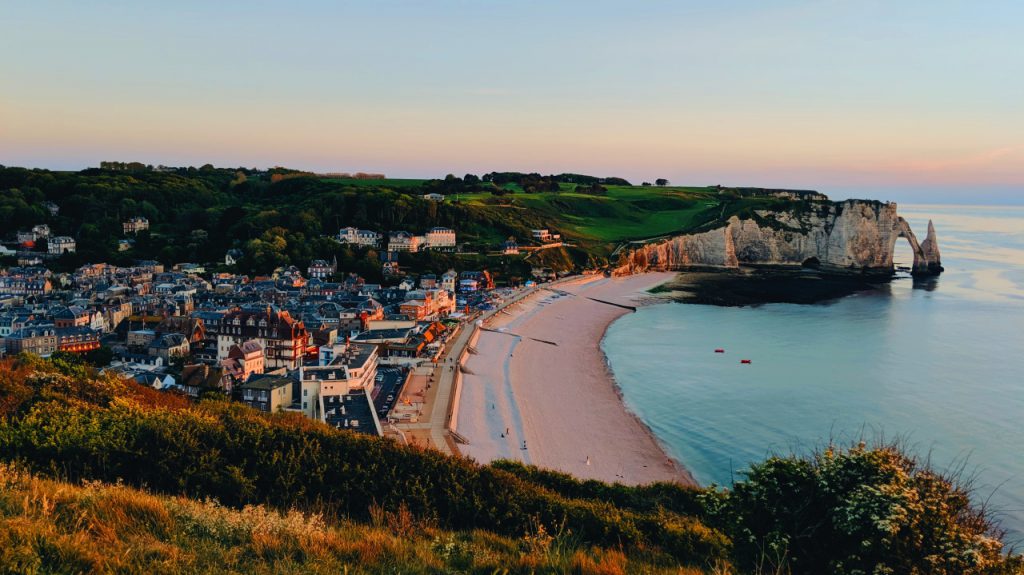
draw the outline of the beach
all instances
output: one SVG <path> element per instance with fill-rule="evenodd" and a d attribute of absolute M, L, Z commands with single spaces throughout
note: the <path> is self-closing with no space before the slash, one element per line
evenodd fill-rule
<path fill-rule="evenodd" d="M 674 278 L 673 273 L 653 273 L 621 278 L 589 276 L 559 283 L 550 290 L 542 289 L 487 319 L 464 363 L 456 430 L 469 443 L 458 446 L 461 453 L 483 463 L 499 459 L 510 459 L 564 472 L 583 478 L 635 485 L 659 481 L 695 483 L 689 473 L 667 455 L 646 426 L 625 407 L 599 346 L 609 324 L 630 310 L 598 301 L 634 306 L 647 297 L 646 290 Z"/>

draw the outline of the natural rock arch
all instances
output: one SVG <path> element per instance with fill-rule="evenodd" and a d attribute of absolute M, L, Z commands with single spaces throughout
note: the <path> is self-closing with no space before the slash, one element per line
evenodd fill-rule
<path fill-rule="evenodd" d="M 919 243 L 908 222 L 902 217 L 898 217 L 896 223 L 896 233 L 893 234 L 889 251 L 890 254 L 894 253 L 895 242 L 900 238 L 905 238 L 909 243 L 913 253 L 912 275 L 935 275 L 943 271 L 936 235 L 932 221 L 929 220 L 926 239 L 923 243 Z"/>

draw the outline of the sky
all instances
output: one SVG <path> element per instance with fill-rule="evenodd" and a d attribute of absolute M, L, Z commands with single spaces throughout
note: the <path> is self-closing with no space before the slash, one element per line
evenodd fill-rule
<path fill-rule="evenodd" d="M 920 202 L 1024 203 L 1024 2 L 1019 0 L 621 1 L 442 0 L 422 1 L 113 1 L 3 0 L 0 42 L 0 164 L 76 170 L 110 159 L 170 165 L 285 166 L 316 171 L 373 171 L 393 177 L 426 177 L 494 171 L 578 172 L 640 181 L 666 178 L 677 184 L 813 188 L 837 197 L 865 197 Z"/>

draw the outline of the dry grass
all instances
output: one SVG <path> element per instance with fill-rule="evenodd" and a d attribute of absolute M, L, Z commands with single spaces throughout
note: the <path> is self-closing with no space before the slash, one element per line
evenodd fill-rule
<path fill-rule="evenodd" d="M 517 540 L 481 531 L 459 533 L 443 531 L 412 516 L 407 509 L 375 511 L 376 526 L 349 522 L 326 522 L 322 517 L 293 511 L 282 513 L 257 505 L 234 510 L 212 502 L 152 495 L 126 486 L 97 483 L 74 485 L 37 477 L 7 465 L 0 465 L 0 573 L 367 573 L 479 573 L 492 574 L 568 573 L 614 575 L 629 573 L 667 573 L 691 575 L 699 571 L 672 566 L 665 556 L 634 558 L 618 550 L 595 548 L 578 542 L 544 534 Z"/>

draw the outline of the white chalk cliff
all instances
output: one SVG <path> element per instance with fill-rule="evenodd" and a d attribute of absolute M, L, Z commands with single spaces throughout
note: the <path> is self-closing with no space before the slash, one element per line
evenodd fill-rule
<path fill-rule="evenodd" d="M 675 270 L 693 266 L 708 266 L 732 268 L 745 264 L 812 266 L 835 273 L 892 272 L 895 243 L 900 238 L 906 238 L 914 251 L 914 274 L 938 274 L 942 269 L 934 226 L 929 222 L 928 235 L 924 243 L 919 244 L 908 223 L 898 215 L 896 204 L 873 201 L 849 200 L 842 202 L 818 201 L 796 203 L 792 211 L 757 211 L 749 220 L 733 216 L 719 227 L 698 233 L 676 236 L 660 242 L 644 245 L 623 253 L 613 270 L 617 276 L 651 270 Z"/>

